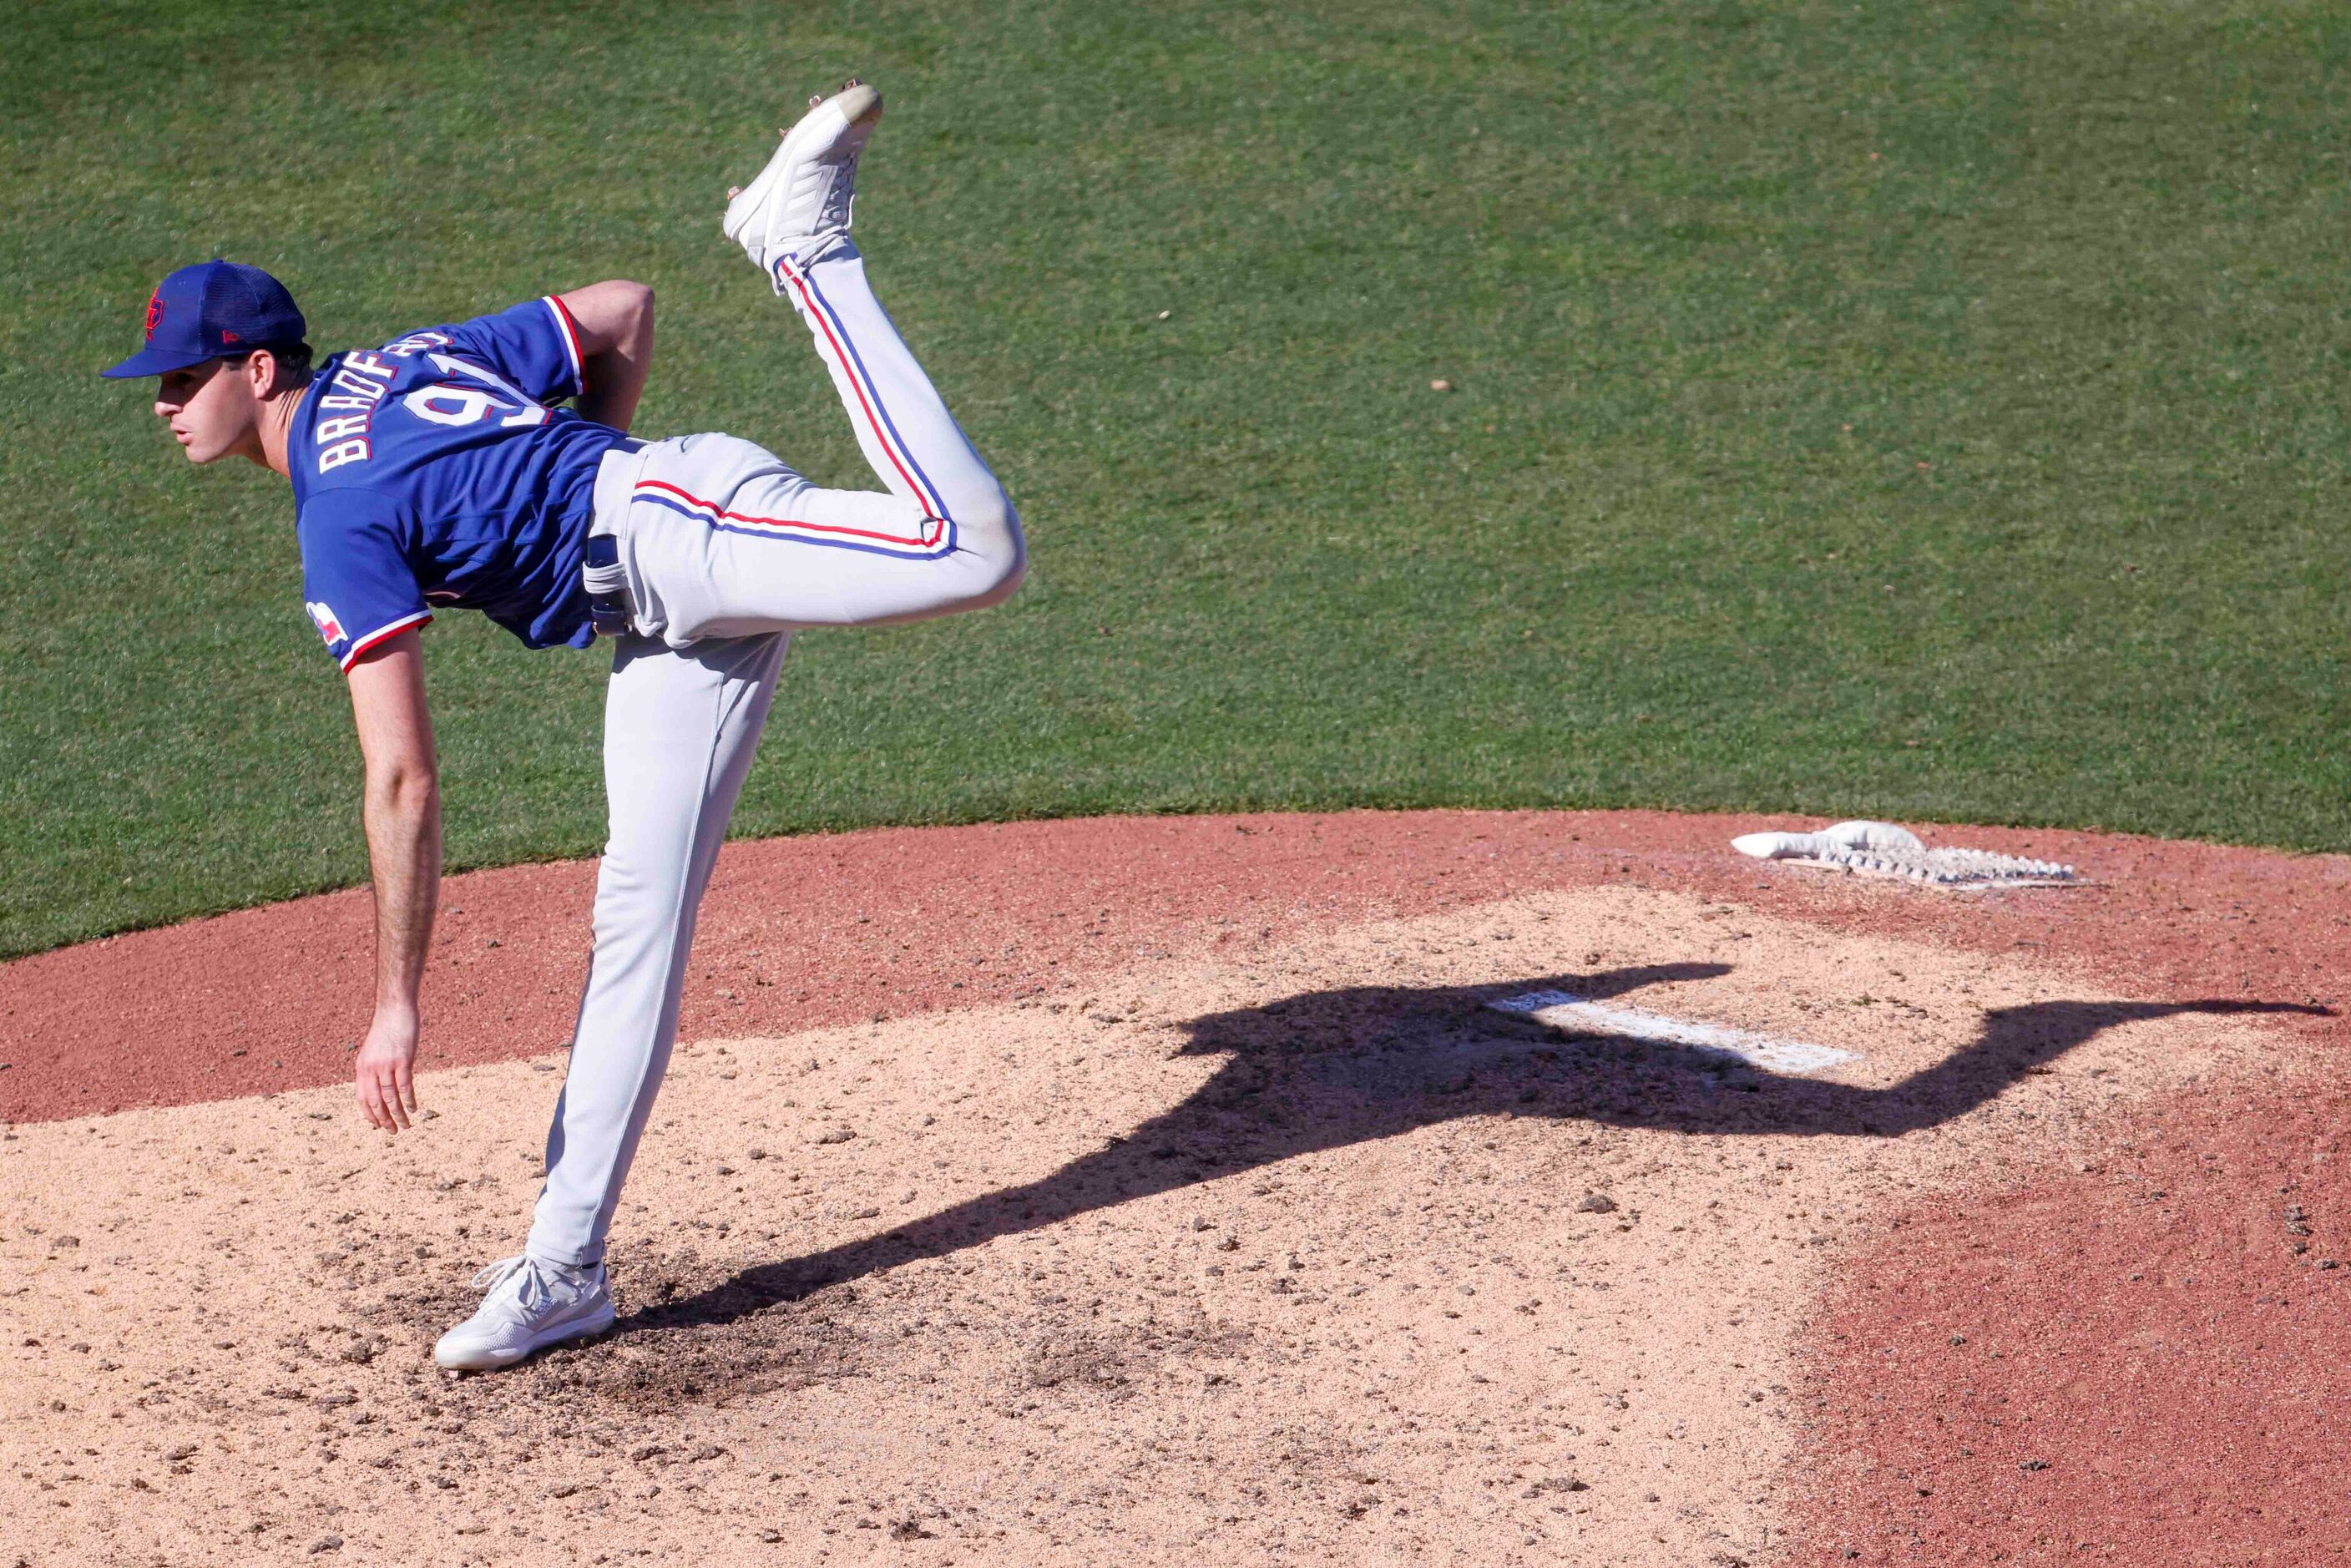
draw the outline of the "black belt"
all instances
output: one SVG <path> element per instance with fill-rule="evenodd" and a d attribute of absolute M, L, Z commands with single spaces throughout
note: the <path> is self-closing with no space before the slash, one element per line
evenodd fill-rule
<path fill-rule="evenodd" d="M 589 602 L 590 622 L 599 634 L 615 638 L 628 634 L 632 628 L 633 613 L 624 573 L 620 565 L 617 535 L 591 533 L 585 542 L 582 559 L 582 582 Z M 643 450 L 647 443 L 625 435 L 614 443 L 612 449 L 632 454 Z"/>
<path fill-rule="evenodd" d="M 631 631 L 632 612 L 625 582 L 619 573 L 618 538 L 611 535 L 593 535 L 587 539 L 583 558 L 583 587 L 595 583 L 601 576 L 618 580 L 618 585 L 602 593 L 588 587 L 589 615 L 592 625 L 600 635 L 617 638 Z"/>

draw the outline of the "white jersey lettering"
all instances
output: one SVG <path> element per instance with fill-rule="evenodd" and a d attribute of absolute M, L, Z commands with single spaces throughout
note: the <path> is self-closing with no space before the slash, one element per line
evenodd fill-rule
<path fill-rule="evenodd" d="M 355 438 L 342 441 L 331 446 L 320 448 L 317 470 L 322 474 L 350 462 L 366 460 L 370 455 L 370 444 L 366 439 Z"/>

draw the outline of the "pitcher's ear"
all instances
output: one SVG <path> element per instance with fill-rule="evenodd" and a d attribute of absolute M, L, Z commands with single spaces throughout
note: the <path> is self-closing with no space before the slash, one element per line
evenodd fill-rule
<path fill-rule="evenodd" d="M 252 385 L 257 398 L 265 398 L 302 386 L 308 381 L 312 354 L 311 347 L 306 343 L 258 348 L 246 356 L 246 363 L 249 369 L 257 361 L 266 361 L 266 373 L 255 373 Z"/>

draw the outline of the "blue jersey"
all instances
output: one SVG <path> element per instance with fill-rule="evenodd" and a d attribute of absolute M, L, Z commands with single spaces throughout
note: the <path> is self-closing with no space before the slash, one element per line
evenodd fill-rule
<path fill-rule="evenodd" d="M 533 647 L 588 645 L 593 635 L 579 573 L 600 462 L 623 434 L 550 405 L 586 390 L 576 325 L 552 296 L 466 322 L 413 332 L 373 350 L 340 353 L 321 365 L 296 413 L 287 453 L 298 511 L 306 607 L 331 653 L 346 671 L 370 648 L 430 618 L 439 605 L 479 610 Z"/>

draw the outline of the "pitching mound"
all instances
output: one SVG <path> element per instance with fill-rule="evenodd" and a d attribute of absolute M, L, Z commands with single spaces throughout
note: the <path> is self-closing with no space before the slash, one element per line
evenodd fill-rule
<path fill-rule="evenodd" d="M 562 1061 L 511 1021 L 446 1028 L 422 1125 L 394 1141 L 364 1131 L 340 1079 L 337 1012 L 264 1046 L 280 1080 L 231 1099 L 191 1092 L 243 1072 L 281 994 L 266 986 L 127 1066 L 90 1042 L 149 1024 L 167 985 L 237 987 L 203 944 L 252 950 L 266 918 L 315 958 L 341 939 L 333 899 L 31 960 L 0 971 L 17 1124 L 0 1144 L 0 1536 L 24 1563 L 381 1562 L 1479 1562 L 2310 1561 L 2343 1539 L 2343 1506 L 2322 1483 L 2340 1452 L 2351 1250 L 2333 1146 L 2345 1107 L 2335 1025 L 2314 1016 L 2308 935 L 2195 987 L 2187 893 L 2301 866 L 2292 899 L 2315 900 L 2342 866 L 2041 835 L 2102 885 L 1964 905 L 1729 862 L 1730 821 L 1432 814 L 869 834 L 732 850 L 681 1049 L 614 1234 L 617 1332 L 491 1378 L 447 1379 L 429 1365 L 431 1339 L 473 1304 L 466 1277 L 520 1237 Z M 502 935 L 450 934 L 438 984 L 500 1013 L 549 1007 L 465 971 L 561 944 L 522 925 L 484 876 L 452 899 Z M 1549 990 L 1720 1032 L 1651 1039 L 1568 1034 L 1489 1005 Z M 59 977 L 108 967 L 167 977 L 109 1005 L 59 1000 Z M 1820 1049 L 1778 1071 L 1716 1043 L 1761 1037 Z M 793 871 L 842 885 L 838 905 L 790 902 Z M 352 973 L 314 961 L 306 983 L 336 1009 Z M 129 1109 L 60 1119 L 86 1086 Z"/>

